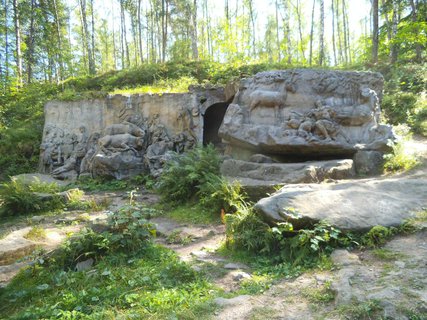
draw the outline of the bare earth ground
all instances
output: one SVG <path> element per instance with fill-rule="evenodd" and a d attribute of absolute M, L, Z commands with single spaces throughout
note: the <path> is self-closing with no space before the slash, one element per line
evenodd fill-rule
<path fill-rule="evenodd" d="M 413 234 L 396 237 L 379 250 L 354 251 L 350 253 L 344 250 L 338 250 L 331 255 L 335 266 L 332 270 L 324 271 L 318 270 L 306 273 L 295 279 L 278 281 L 261 294 L 253 295 L 236 295 L 242 284 L 253 276 L 247 266 L 229 261 L 215 252 L 225 238 L 223 225 L 207 226 L 183 224 L 164 217 L 151 219 L 157 225 L 158 235 L 157 242 L 174 250 L 185 261 L 191 262 L 195 270 L 208 270 L 212 280 L 227 293 L 235 293 L 233 298 L 217 298 L 216 302 L 221 308 L 212 318 L 224 320 L 233 319 L 406 319 L 427 319 L 427 224 L 425 220 L 419 222 L 420 231 Z M 80 219 L 82 212 L 72 212 L 55 217 L 31 218 L 11 224 L 0 225 L 0 234 L 7 234 L 0 241 L 0 286 L 6 285 L 19 270 L 29 262 L 24 257 L 39 247 L 50 250 L 59 245 L 69 232 L 74 232 L 91 222 L 106 219 L 106 211 L 90 213 L 89 221 Z M 409 149 L 423 156 L 423 165 L 409 174 L 413 175 L 427 176 L 427 139 L 415 138 Z M 111 201 L 110 211 L 122 206 L 128 201 L 123 193 L 110 192 L 93 195 L 99 198 L 106 197 Z M 22 238 L 35 224 L 47 230 L 47 239 L 39 242 Z M 157 201 L 156 195 L 144 194 L 139 201 L 151 204 Z"/>

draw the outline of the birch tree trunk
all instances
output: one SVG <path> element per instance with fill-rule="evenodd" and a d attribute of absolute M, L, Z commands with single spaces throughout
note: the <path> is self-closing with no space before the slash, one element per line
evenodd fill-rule
<path fill-rule="evenodd" d="M 15 52 L 16 58 L 15 56 L 16 61 L 17 73 L 17 79 L 18 87 L 22 87 L 22 63 L 21 44 L 21 40 L 20 19 L 20 15 L 18 6 L 18 2 L 17 0 L 13 0 L 14 21 L 15 27 L 15 39 L 16 47 Z"/>

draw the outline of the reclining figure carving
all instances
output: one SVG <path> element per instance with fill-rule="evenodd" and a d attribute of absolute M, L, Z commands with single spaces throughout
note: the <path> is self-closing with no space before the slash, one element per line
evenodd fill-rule
<path fill-rule="evenodd" d="M 128 133 L 123 133 L 125 134 L 106 135 L 98 140 L 98 144 L 103 152 L 107 154 L 110 152 L 122 152 L 126 151 L 131 150 L 136 154 L 138 153 L 138 148 L 139 150 L 143 147 L 144 141 L 141 137 L 137 137 L 132 135 Z"/>

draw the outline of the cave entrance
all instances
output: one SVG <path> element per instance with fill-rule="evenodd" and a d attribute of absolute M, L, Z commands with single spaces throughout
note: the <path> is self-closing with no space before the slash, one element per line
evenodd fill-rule
<path fill-rule="evenodd" d="M 230 103 L 217 103 L 212 105 L 206 109 L 204 116 L 203 139 L 203 145 L 207 145 L 207 144 L 211 143 L 217 147 L 221 145 L 221 139 L 218 135 L 218 132 L 229 104 Z"/>

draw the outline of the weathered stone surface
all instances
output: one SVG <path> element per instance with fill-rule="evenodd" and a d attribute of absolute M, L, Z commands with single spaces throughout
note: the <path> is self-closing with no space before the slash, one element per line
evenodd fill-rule
<path fill-rule="evenodd" d="M 63 187 L 67 185 L 69 183 L 55 179 L 50 175 L 46 174 L 34 173 L 30 173 L 28 174 L 22 174 L 14 176 L 10 179 L 14 179 L 28 185 L 32 183 L 38 183 L 36 182 L 47 183 L 54 183 L 58 185 L 59 187 Z"/>
<path fill-rule="evenodd" d="M 238 180 L 244 186 L 267 186 L 289 183 L 305 183 L 320 182 L 326 179 L 346 179 L 354 176 L 353 160 L 335 160 L 297 163 L 257 163 L 231 159 L 226 159 L 221 166 L 221 174 L 230 178 L 228 180 Z"/>
<path fill-rule="evenodd" d="M 291 221 L 297 229 L 319 221 L 324 220 L 343 230 L 363 231 L 377 225 L 382 225 L 387 227 L 400 225 L 415 212 L 423 207 L 427 206 L 427 198 L 425 192 L 427 188 L 427 179 L 423 177 L 410 177 L 387 178 L 379 180 L 369 179 L 331 184 L 324 184 L 288 185 L 270 197 L 262 199 L 255 205 L 255 209 L 267 220 L 272 222 L 283 221 Z"/>
<path fill-rule="evenodd" d="M 262 72 L 252 77 L 241 81 L 239 90 L 229 107 L 220 130 L 220 135 L 230 146 L 248 149 L 255 153 L 328 156 L 333 155 L 350 156 L 358 150 L 388 150 L 387 141 L 394 138 L 390 127 L 379 124 L 380 109 L 379 104 L 383 86 L 383 77 L 378 73 L 311 70 L 287 70 L 279 71 Z"/>
<path fill-rule="evenodd" d="M 22 237 L 32 229 L 29 227 L 27 228 L 15 231 L 8 235 L 3 239 L 0 240 L 0 266 L 10 264 L 14 262 L 18 259 L 23 257 L 29 254 L 36 248 L 36 244 Z"/>
<path fill-rule="evenodd" d="M 109 96 L 105 99 L 68 102 L 50 101 L 45 106 L 45 124 L 41 148 L 39 170 L 44 173 L 51 173 L 54 178 L 65 180 L 75 180 L 79 175 L 108 176 L 118 179 L 126 178 L 149 171 L 156 177 L 159 173 L 168 151 L 183 152 L 191 148 L 199 141 L 203 141 L 204 112 L 212 105 L 225 102 L 224 89 L 219 87 L 191 87 L 189 93 L 153 95 L 149 94 L 125 96 L 119 95 Z"/>
<path fill-rule="evenodd" d="M 384 159 L 384 155 L 382 152 L 374 151 L 365 151 L 361 150 L 356 153 L 353 159 L 355 167 L 356 173 L 360 175 L 377 175 L 383 173 Z"/>

